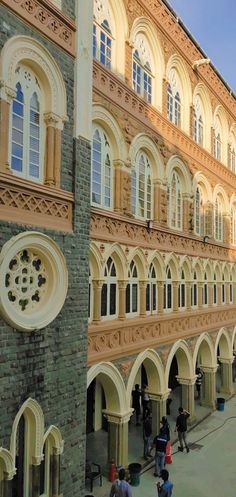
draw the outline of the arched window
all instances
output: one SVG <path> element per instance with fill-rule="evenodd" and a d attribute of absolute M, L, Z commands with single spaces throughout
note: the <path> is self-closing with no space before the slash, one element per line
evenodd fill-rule
<path fill-rule="evenodd" d="M 208 304 L 208 282 L 207 273 L 205 272 L 204 276 L 203 293 L 203 305 L 207 306 Z"/>
<path fill-rule="evenodd" d="M 191 305 L 195 307 L 198 305 L 198 293 L 197 278 L 197 274 L 195 270 L 193 274 L 193 279 L 191 291 Z"/>
<path fill-rule="evenodd" d="M 201 101 L 198 95 L 195 99 L 194 103 L 193 114 L 193 138 L 195 142 L 202 146 L 203 144 L 203 113 Z"/>
<path fill-rule="evenodd" d="M 116 268 L 114 263 L 111 257 L 109 257 L 106 264 L 104 272 L 104 277 L 105 281 L 102 287 L 101 298 L 101 317 L 113 317 L 116 315 L 117 303 L 117 287 Z"/>
<path fill-rule="evenodd" d="M 229 290 L 229 299 L 231 305 L 233 302 L 233 280 L 232 275 L 230 275 L 230 279 Z"/>
<path fill-rule="evenodd" d="M 95 126 L 93 135 L 92 152 L 92 168 L 91 191 L 92 191 L 91 198 L 92 204 L 101 206 L 105 208 L 111 208 L 112 202 L 112 169 L 111 150 L 109 142 L 105 133 L 101 127 Z"/>
<path fill-rule="evenodd" d="M 214 225 L 215 229 L 215 239 L 218 241 L 222 242 L 223 240 L 223 207 L 221 199 L 220 200 L 219 195 L 216 199 L 215 204 L 214 222 L 216 223 Z"/>
<path fill-rule="evenodd" d="M 220 124 L 219 119 L 216 119 L 216 122 L 214 128 L 214 151 L 213 151 L 215 159 L 219 160 L 220 162 L 222 159 L 222 143 L 221 132 L 221 128 Z"/>
<path fill-rule="evenodd" d="M 140 34 L 138 34 L 135 39 L 133 54 L 133 74 L 132 78 L 133 84 L 133 88 L 136 93 L 144 97 L 148 103 L 152 103 L 152 93 L 153 79 L 151 66 L 152 66 L 151 60 L 151 56 L 149 48 L 146 39 Z"/>
<path fill-rule="evenodd" d="M 178 78 L 175 70 L 173 69 L 172 69 L 169 76 L 169 80 L 167 84 L 167 118 L 177 126 L 181 127 L 181 100 L 180 95 Z"/>
<path fill-rule="evenodd" d="M 222 275 L 222 283 L 221 288 L 222 300 L 222 304 L 225 304 L 225 278 L 223 273 Z"/>
<path fill-rule="evenodd" d="M 99 61 L 102 64 L 109 69 L 111 69 L 112 61 L 112 41 L 113 41 L 111 25 L 112 24 L 110 14 L 106 0 L 95 0 L 94 5 L 94 13 L 93 36 L 93 57 Z"/>
<path fill-rule="evenodd" d="M 185 273 L 183 269 L 181 272 L 181 279 L 179 284 L 178 293 L 178 307 L 181 308 L 185 308 L 186 306 L 186 290 Z"/>
<path fill-rule="evenodd" d="M 213 282 L 213 304 L 216 305 L 217 305 L 217 288 L 216 273 L 214 273 Z"/>
<path fill-rule="evenodd" d="M 236 245 L 236 204 L 234 204 L 231 209 L 231 244 Z"/>
<path fill-rule="evenodd" d="M 16 472 L 12 481 L 12 496 L 17 497 L 26 496 L 29 484 L 29 455 L 28 451 L 29 445 L 29 437 L 27 427 L 27 419 L 22 415 L 19 421 L 18 426 L 16 440 L 16 458 L 15 462 Z"/>
<path fill-rule="evenodd" d="M 132 171 L 132 180 L 131 197 L 132 210 L 133 214 L 144 219 L 151 219 L 152 215 L 152 191 L 151 170 L 151 166 L 148 158 L 145 153 L 142 152 L 137 154 L 135 163 L 135 167 Z"/>
<path fill-rule="evenodd" d="M 148 279 L 147 287 L 146 288 L 146 309 L 147 313 L 152 314 L 157 312 L 157 289 L 156 272 L 153 264 L 151 264 L 149 268 Z"/>
<path fill-rule="evenodd" d="M 198 186 L 196 190 L 195 197 L 195 233 L 200 236 L 204 235 L 205 231 L 205 216 L 203 202 L 203 197 L 201 188 Z"/>
<path fill-rule="evenodd" d="M 126 287 L 126 314 L 137 314 L 138 310 L 138 274 L 136 264 L 132 261 L 131 261 L 128 273 L 128 277 L 129 281 Z"/>
<path fill-rule="evenodd" d="M 170 184 L 169 193 L 169 226 L 175 229 L 181 229 L 182 227 L 182 195 L 180 181 L 179 176 L 176 171 L 173 171 Z"/>
<path fill-rule="evenodd" d="M 45 131 L 45 127 L 42 116 L 43 100 L 39 80 L 33 72 L 28 66 L 18 65 L 15 75 L 16 83 L 16 95 L 11 104 L 11 118 L 10 122 L 11 130 L 10 165 L 12 172 L 21 177 L 34 181 L 43 182 L 43 176 L 44 137 Z"/>
<path fill-rule="evenodd" d="M 166 281 L 164 284 L 164 308 L 166 311 L 172 309 L 172 277 L 171 270 L 169 266 L 167 266 L 166 271 Z"/>

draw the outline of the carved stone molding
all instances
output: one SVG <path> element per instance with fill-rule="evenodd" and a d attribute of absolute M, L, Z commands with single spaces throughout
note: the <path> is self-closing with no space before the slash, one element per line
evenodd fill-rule
<path fill-rule="evenodd" d="M 170 146 L 178 151 L 178 155 L 183 154 L 185 158 L 189 163 L 190 170 L 194 166 L 199 170 L 210 173 L 212 177 L 223 184 L 227 184 L 232 193 L 236 188 L 236 178 L 232 171 L 219 162 L 209 153 L 200 146 L 189 136 L 174 125 L 157 110 L 140 97 L 128 86 L 96 61 L 94 61 L 93 72 L 93 82 L 95 93 L 96 92 L 107 100 L 110 100 L 134 118 L 140 121 L 142 125 L 143 132 L 151 131 L 162 137 L 165 141 L 167 147 Z"/>
<path fill-rule="evenodd" d="M 119 242 L 125 245 L 141 247 L 145 249 L 167 251 L 171 251 L 173 246 L 177 254 L 187 254 L 191 257 L 211 258 L 212 259 L 223 260 L 229 262 L 236 262 L 236 250 L 229 248 L 225 246 L 221 246 L 213 242 L 206 244 L 200 239 L 194 236 L 186 235 L 182 233 L 174 233 L 163 228 L 157 224 L 153 223 L 153 228 L 147 231 L 146 222 L 133 219 L 126 220 L 125 217 L 116 213 L 112 213 L 112 218 L 104 211 L 99 212 L 92 208 L 91 223 L 91 239 L 109 242 L 117 242 L 117 233 L 119 233 Z"/>
<path fill-rule="evenodd" d="M 45 227 L 61 231 L 72 231 L 72 213 L 73 197 L 71 193 L 60 190 L 51 189 L 39 184 L 35 184 L 21 180 L 12 175 L 11 177 L 0 173 L 0 219 L 13 222 Z"/>
<path fill-rule="evenodd" d="M 3 5 L 4 4 L 19 16 L 30 23 L 37 29 L 50 38 L 50 39 L 72 55 L 75 56 L 75 33 L 76 29 L 75 24 L 71 19 L 66 16 L 50 2 L 43 0 L 2 0 Z"/>
<path fill-rule="evenodd" d="M 135 319 L 123 321 L 122 324 L 116 320 L 108 323 L 103 321 L 95 326 L 90 324 L 89 329 L 89 337 L 88 360 L 89 365 L 104 360 L 110 360 L 118 358 L 124 355 L 129 355 L 143 351 L 144 348 L 153 348 L 158 347 L 167 342 L 171 343 L 179 339 L 185 339 L 188 337 L 215 330 L 217 322 L 217 328 L 234 324 L 236 319 L 236 308 L 225 307 L 224 310 L 209 310 L 181 313 L 181 315 L 165 316 L 158 315 L 154 317 L 146 316 L 145 323 L 140 319 Z"/>

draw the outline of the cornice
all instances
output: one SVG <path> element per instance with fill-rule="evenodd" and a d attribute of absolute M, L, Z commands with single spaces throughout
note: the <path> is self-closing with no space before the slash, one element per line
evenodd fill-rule
<path fill-rule="evenodd" d="M 93 73 L 93 83 L 94 91 L 106 100 L 111 102 L 120 108 L 156 134 L 157 138 L 161 136 L 165 141 L 169 145 L 185 155 L 187 160 L 198 170 L 209 173 L 213 176 L 218 184 L 220 178 L 222 185 L 227 185 L 231 191 L 236 191 L 236 175 L 231 172 L 231 170 L 226 167 L 200 146 L 189 136 L 173 124 L 156 109 L 148 104 L 145 100 L 139 97 L 133 90 L 114 74 L 103 66 L 98 62 L 94 60 Z"/>
<path fill-rule="evenodd" d="M 45 36 L 65 50 L 71 55 L 75 57 L 75 35 L 76 27 L 74 21 L 65 15 L 56 7 L 52 3 L 45 0 L 1 0 L 1 3 L 11 10 L 17 15 L 37 29 Z"/>
<path fill-rule="evenodd" d="M 217 329 L 235 324 L 236 316 L 236 308 L 228 306 L 221 310 L 200 310 L 188 312 L 179 312 L 172 316 L 158 315 L 154 317 L 145 316 L 145 319 L 127 319 L 121 322 L 117 320 L 113 320 L 108 323 L 103 321 L 95 325 L 89 325 L 88 336 L 88 366 L 110 358 L 109 361 L 122 357 L 138 353 L 144 349 L 159 347 L 164 344 L 170 344 L 180 339 L 186 339 L 207 332 L 215 331 L 217 322 Z"/>

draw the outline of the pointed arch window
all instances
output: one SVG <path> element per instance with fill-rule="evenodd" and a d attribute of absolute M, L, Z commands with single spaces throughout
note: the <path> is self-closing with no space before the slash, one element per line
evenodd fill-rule
<path fill-rule="evenodd" d="M 112 35 L 110 25 L 108 19 L 104 19 L 100 24 L 94 20 L 93 29 L 93 57 L 96 59 L 107 68 L 111 70 L 112 50 Z"/>
<path fill-rule="evenodd" d="M 152 215 L 152 190 L 151 167 L 149 159 L 145 153 L 142 152 L 137 154 L 136 159 L 135 168 L 133 168 L 132 173 L 131 197 L 132 213 L 138 217 L 145 219 L 151 219 Z"/>
<path fill-rule="evenodd" d="M 217 305 L 217 288 L 216 273 L 214 273 L 213 282 L 213 304 L 216 305 Z"/>
<path fill-rule="evenodd" d="M 206 271 L 204 275 L 203 292 L 203 305 L 207 306 L 208 304 L 208 279 Z"/>
<path fill-rule="evenodd" d="M 169 120 L 177 126 L 181 127 L 181 100 L 177 75 L 175 70 L 171 70 L 168 83 L 167 84 L 167 116 Z"/>
<path fill-rule="evenodd" d="M 166 280 L 164 284 L 164 309 L 167 311 L 172 309 L 172 275 L 171 270 L 169 266 L 167 266 L 166 271 Z"/>
<path fill-rule="evenodd" d="M 205 217 L 203 199 L 202 191 L 200 187 L 198 186 L 196 190 L 195 197 L 195 233 L 200 236 L 203 236 L 205 232 Z"/>
<path fill-rule="evenodd" d="M 180 180 L 179 176 L 176 171 L 173 171 L 170 184 L 169 193 L 169 226 L 175 229 L 181 229 L 182 227 L 182 196 Z"/>
<path fill-rule="evenodd" d="M 236 205 L 234 204 L 231 209 L 231 243 L 234 245 L 236 245 Z"/>
<path fill-rule="evenodd" d="M 215 239 L 218 241 L 222 242 L 223 240 L 223 207 L 221 199 L 220 200 L 219 195 L 216 199 L 215 204 L 215 211 L 214 215 L 215 227 Z"/>
<path fill-rule="evenodd" d="M 157 283 L 155 267 L 152 263 L 149 268 L 148 279 L 148 281 L 146 289 L 146 310 L 148 314 L 153 314 L 157 312 Z"/>
<path fill-rule="evenodd" d="M 92 204 L 101 206 L 105 208 L 111 208 L 112 202 L 112 168 L 111 151 L 110 144 L 106 135 L 102 128 L 96 126 L 93 133 L 92 154 L 92 163 L 91 198 Z"/>
<path fill-rule="evenodd" d="M 198 305 L 198 291 L 197 278 L 197 274 L 195 270 L 193 274 L 193 279 L 191 291 L 191 304 L 194 308 L 195 307 Z"/>
<path fill-rule="evenodd" d="M 194 109 L 193 114 L 193 137 L 195 142 L 202 146 L 203 144 L 203 120 L 201 115 Z"/>
<path fill-rule="evenodd" d="M 109 257 L 105 266 L 104 273 L 104 279 L 105 281 L 102 287 L 101 298 L 101 315 L 104 319 L 106 317 L 109 318 L 115 318 L 117 311 L 117 285 L 116 268 L 113 259 Z"/>
<path fill-rule="evenodd" d="M 134 261 L 131 261 L 129 268 L 128 275 L 129 282 L 128 283 L 126 287 L 126 314 L 137 314 L 138 310 L 138 300 L 139 296 L 138 287 L 138 273 L 136 265 Z"/>
<path fill-rule="evenodd" d="M 10 122 L 10 166 L 13 173 L 23 178 L 38 182 L 43 182 L 43 155 L 44 151 L 43 140 L 45 129 L 42 110 L 43 105 L 41 88 L 37 77 L 29 67 L 19 65 L 16 71 L 16 97 L 11 101 Z"/>
<path fill-rule="evenodd" d="M 181 272 L 181 278 L 178 289 L 178 307 L 181 308 L 185 308 L 186 304 L 186 290 L 185 273 L 183 269 Z"/>

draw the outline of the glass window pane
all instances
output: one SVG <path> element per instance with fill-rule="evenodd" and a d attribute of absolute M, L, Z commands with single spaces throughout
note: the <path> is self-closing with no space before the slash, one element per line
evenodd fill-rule
<path fill-rule="evenodd" d="M 128 284 L 126 288 L 126 313 L 130 313 L 130 284 Z"/>
<path fill-rule="evenodd" d="M 110 315 L 112 315 L 116 314 L 116 284 L 111 284 L 110 287 Z"/>
<path fill-rule="evenodd" d="M 137 284 L 133 284 L 132 287 L 132 312 L 137 312 L 137 299 L 138 291 Z"/>
<path fill-rule="evenodd" d="M 107 314 L 107 284 L 103 284 L 102 288 L 101 297 L 101 316 L 106 316 Z"/>

